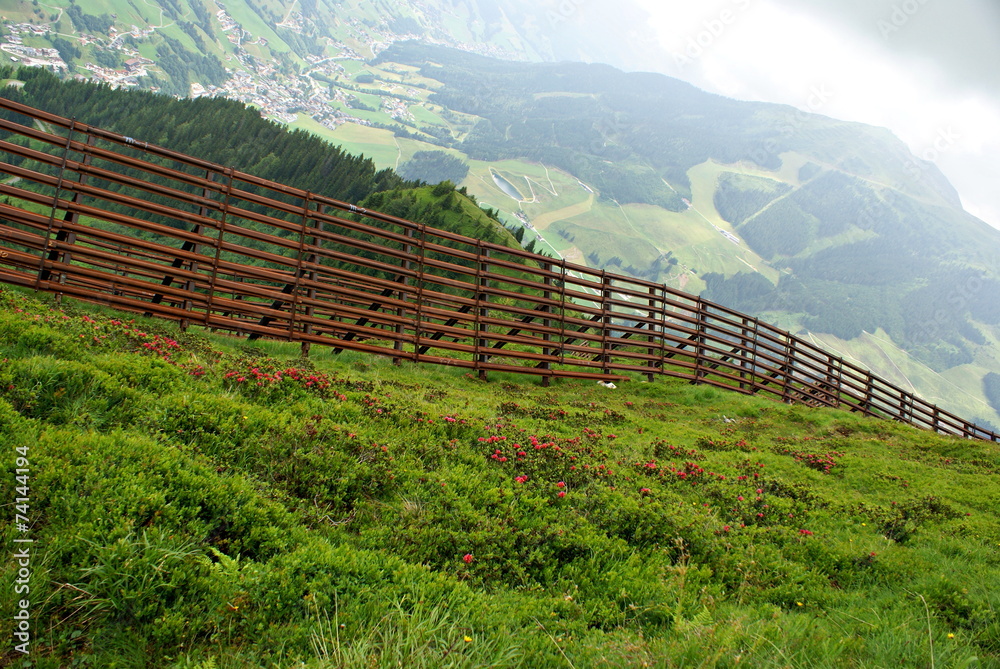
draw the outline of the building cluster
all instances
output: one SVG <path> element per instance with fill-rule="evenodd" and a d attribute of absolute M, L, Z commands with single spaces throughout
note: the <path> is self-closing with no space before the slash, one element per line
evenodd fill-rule
<path fill-rule="evenodd" d="M 31 37 L 37 36 L 42 37 L 49 35 L 50 27 L 46 24 L 39 25 L 22 23 L 8 25 L 6 34 L 3 41 L 0 45 L 0 50 L 10 54 L 10 60 L 27 66 L 44 67 L 54 70 L 64 70 L 68 67 L 57 50 L 53 48 L 35 47 L 25 45 L 23 41 L 25 35 Z"/>
<path fill-rule="evenodd" d="M 103 67 L 92 62 L 88 62 L 81 67 L 91 72 L 91 80 L 103 82 L 114 88 L 131 88 L 139 86 L 139 78 L 148 74 L 143 66 L 131 69 L 116 69 Z"/>
<path fill-rule="evenodd" d="M 140 28 L 134 25 L 131 26 L 131 30 L 124 32 L 119 32 L 113 24 L 109 29 L 108 34 L 110 41 L 105 48 L 116 50 L 123 50 L 128 51 L 125 40 L 129 37 L 139 40 L 145 39 L 149 37 L 155 32 L 153 28 Z M 99 41 L 91 36 L 87 36 L 93 41 Z"/>
<path fill-rule="evenodd" d="M 143 28 L 133 25 L 129 31 L 120 31 L 112 25 L 106 38 L 84 33 L 73 37 L 82 47 L 92 44 L 102 49 L 120 51 L 126 58 L 123 68 L 108 68 L 88 61 L 81 68 L 90 71 L 92 80 L 108 84 L 113 87 L 135 87 L 139 85 L 139 79 L 148 74 L 146 67 L 155 64 L 153 60 L 144 57 L 126 43 L 126 38 L 147 39 L 155 30 L 151 28 Z M 68 66 L 58 51 L 53 48 L 24 45 L 24 37 L 51 37 L 54 32 L 50 24 L 8 24 L 6 34 L 0 48 L 11 55 L 10 60 L 26 66 L 44 67 L 54 70 L 67 70 Z"/>
<path fill-rule="evenodd" d="M 300 35 L 304 33 L 305 29 L 305 24 L 308 19 L 305 18 L 301 12 L 292 11 L 282 21 L 277 24 L 278 27 L 286 28 Z"/>
<path fill-rule="evenodd" d="M 225 33 L 239 29 L 241 29 L 239 25 L 224 9 L 221 9 L 217 12 L 216 17 L 219 22 L 221 27 L 221 31 Z"/>
<path fill-rule="evenodd" d="M 382 97 L 382 111 L 386 113 L 392 118 L 399 121 L 414 122 L 414 115 L 409 111 L 409 105 L 404 101 L 397 98 L 389 97 Z"/>

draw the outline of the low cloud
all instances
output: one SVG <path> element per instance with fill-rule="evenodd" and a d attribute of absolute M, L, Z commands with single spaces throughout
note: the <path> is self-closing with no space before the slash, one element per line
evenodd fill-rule
<path fill-rule="evenodd" d="M 917 156 L 932 159 L 953 182 L 971 212 L 1000 228 L 1000 194 L 994 188 L 1000 177 L 1000 81 L 1000 9 L 985 0 L 972 0 L 959 6 L 939 0 L 814 0 L 807 5 L 797 0 L 719 0 L 700 4 L 635 0 L 650 13 L 650 26 L 657 31 L 662 51 L 649 53 L 650 63 L 635 69 L 654 69 L 731 97 L 777 102 L 839 118 L 887 127 L 903 140 Z M 818 86 L 829 94 L 819 110 L 810 95 Z M 953 139 L 942 148 L 941 134 Z"/>

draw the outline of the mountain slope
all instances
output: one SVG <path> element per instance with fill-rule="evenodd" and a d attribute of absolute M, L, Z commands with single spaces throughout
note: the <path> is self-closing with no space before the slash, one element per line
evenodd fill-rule
<path fill-rule="evenodd" d="M 614 390 L 562 379 L 546 389 L 516 376 L 484 383 L 453 368 L 404 366 L 354 353 L 301 359 L 298 345 L 227 337 L 64 301 L 58 306 L 6 288 L 0 292 L 0 422 L 8 469 L 29 472 L 0 478 L 0 490 L 31 522 L 3 524 L 4 542 L 31 539 L 27 556 L 0 562 L 0 576 L 12 584 L 32 572 L 25 598 L 0 597 L 0 632 L 10 640 L 23 610 L 32 622 L 27 659 L 10 644 L 0 651 L 4 666 L 274 667 L 435 666 L 540 668 L 574 666 L 888 666 L 892 664 L 1000 667 L 996 545 L 1000 541 L 997 444 L 959 440 L 842 412 L 796 406 L 675 382 L 627 383 Z"/>
<path fill-rule="evenodd" d="M 678 210 L 693 193 L 691 170 L 707 162 L 718 166 L 711 205 L 727 214 L 712 223 L 743 241 L 783 277 L 772 288 L 741 296 L 733 306 L 750 311 L 782 311 L 805 314 L 802 326 L 850 339 L 882 327 L 900 344 L 939 370 L 971 362 L 984 340 L 974 324 L 990 327 L 1000 324 L 992 297 L 998 290 L 995 259 L 1000 251 L 1000 233 L 961 210 L 956 193 L 939 172 L 929 165 L 914 172 L 915 160 L 898 140 L 885 131 L 801 113 L 781 106 L 730 101 L 658 75 L 626 74 L 605 66 L 560 64 L 512 64 L 420 45 L 397 45 L 380 55 L 380 62 L 396 61 L 421 68 L 421 75 L 444 83 L 430 101 L 482 118 L 470 136 L 451 144 L 474 159 L 526 158 L 568 170 L 617 203 L 634 202 Z M 711 279 L 709 297 L 728 294 L 723 283 L 735 280 L 733 271 Z M 786 161 L 803 164 L 796 174 L 784 175 Z M 743 176 L 745 164 L 770 179 Z"/>

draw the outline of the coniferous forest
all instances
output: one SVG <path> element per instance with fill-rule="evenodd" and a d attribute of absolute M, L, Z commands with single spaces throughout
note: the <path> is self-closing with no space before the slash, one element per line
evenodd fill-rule
<path fill-rule="evenodd" d="M 289 131 L 282 125 L 262 118 L 257 111 L 238 102 L 221 99 L 182 100 L 147 92 L 113 90 L 109 87 L 77 82 L 62 82 L 44 70 L 27 68 L 16 71 L 2 67 L 0 78 L 16 78 L 25 82 L 22 88 L 7 88 L 2 91 L 2 96 L 69 118 L 74 118 L 148 143 L 162 146 L 261 177 L 349 202 L 359 202 L 374 192 L 404 187 L 409 184 L 391 170 L 377 170 L 373 162 L 363 157 L 351 155 L 305 131 Z"/>

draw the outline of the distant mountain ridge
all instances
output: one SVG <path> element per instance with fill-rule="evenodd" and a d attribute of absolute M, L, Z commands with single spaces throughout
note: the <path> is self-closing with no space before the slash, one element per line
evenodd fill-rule
<path fill-rule="evenodd" d="M 703 212 L 780 273 L 777 281 L 759 277 L 749 284 L 739 273 L 701 272 L 711 298 L 719 298 L 742 310 L 799 312 L 801 326 L 849 339 L 881 329 L 939 370 L 970 363 L 984 339 L 973 322 L 990 327 L 1000 324 L 1000 313 L 991 297 L 1000 291 L 993 260 L 1000 252 L 1000 233 L 961 210 L 956 192 L 934 165 L 919 165 L 903 143 L 885 130 L 802 113 L 785 106 L 729 100 L 657 74 L 628 74 L 601 65 L 508 63 L 418 44 L 401 44 L 382 52 L 377 62 L 396 62 L 420 68 L 421 75 L 444 83 L 430 101 L 481 118 L 472 133 L 450 145 L 474 159 L 493 161 L 523 157 L 570 171 L 619 204 L 649 204 L 680 213 L 694 195 L 690 172 L 701 165 L 715 164 L 718 174 Z M 947 299 L 976 275 L 984 288 L 962 300 Z M 653 233 L 644 238 L 659 249 L 683 255 L 683 249 L 662 247 Z M 557 233 L 573 221 L 572 216 L 548 227 Z M 582 249 L 588 251 L 607 261 L 606 249 Z M 786 162 L 799 162 L 799 170 L 786 174 Z M 632 231 L 608 229 L 616 234 L 641 238 Z M 759 175 L 746 177 L 743 166 Z M 734 205 L 747 209 L 737 216 Z"/>

